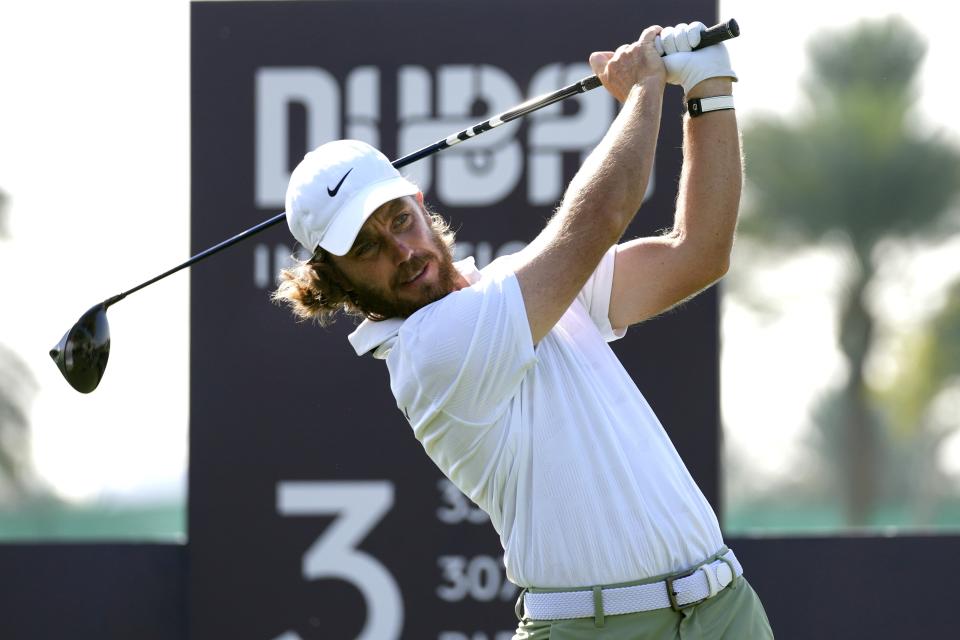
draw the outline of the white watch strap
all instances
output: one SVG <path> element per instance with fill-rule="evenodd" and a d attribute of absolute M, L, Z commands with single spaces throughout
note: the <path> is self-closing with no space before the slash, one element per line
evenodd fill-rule
<path fill-rule="evenodd" d="M 717 96 L 691 99 L 686 103 L 691 117 L 697 117 L 705 113 L 719 110 L 734 109 L 734 104 L 733 97 L 729 95 Z"/>

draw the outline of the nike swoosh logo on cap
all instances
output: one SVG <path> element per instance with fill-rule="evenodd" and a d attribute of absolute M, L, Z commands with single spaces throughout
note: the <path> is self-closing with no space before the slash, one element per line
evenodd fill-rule
<path fill-rule="evenodd" d="M 340 180 L 337 184 L 332 190 L 328 187 L 327 190 L 330 197 L 336 196 L 339 190 L 347 177 L 352 170 L 352 167 Z"/>

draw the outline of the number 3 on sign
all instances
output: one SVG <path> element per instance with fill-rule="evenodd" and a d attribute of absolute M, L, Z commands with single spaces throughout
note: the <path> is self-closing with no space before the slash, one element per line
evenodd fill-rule
<path fill-rule="evenodd" d="M 303 577 L 308 580 L 327 578 L 341 579 L 355 586 L 364 596 L 368 617 L 357 640 L 394 640 L 400 638 L 403 622 L 403 603 L 399 587 L 390 572 L 371 555 L 355 548 L 391 508 L 394 501 L 394 486 L 388 481 L 346 481 L 342 482 L 288 481 L 277 484 L 277 510 L 283 516 L 339 516 L 308 549 L 303 557 Z M 299 635 L 289 631 L 276 640 L 299 640 Z"/>

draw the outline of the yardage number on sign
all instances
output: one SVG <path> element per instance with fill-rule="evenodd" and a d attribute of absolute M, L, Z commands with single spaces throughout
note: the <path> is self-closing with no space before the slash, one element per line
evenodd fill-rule
<path fill-rule="evenodd" d="M 358 640 L 386 640 L 399 638 L 403 624 L 403 602 L 398 584 L 388 570 L 375 558 L 356 548 L 382 519 L 394 504 L 394 486 L 389 480 L 373 481 L 289 481 L 277 483 L 277 509 L 282 516 L 337 516 L 333 522 L 306 551 L 303 557 L 303 577 L 308 580 L 328 578 L 341 579 L 353 585 L 362 593 L 367 609 L 367 617 L 363 628 L 358 636 Z M 279 636 L 276 640 L 299 640 L 300 636 L 292 631 Z"/>

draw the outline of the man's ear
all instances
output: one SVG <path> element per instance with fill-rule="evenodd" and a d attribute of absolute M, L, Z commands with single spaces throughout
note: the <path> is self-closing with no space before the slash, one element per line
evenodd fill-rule
<path fill-rule="evenodd" d="M 416 198 L 419 204 L 422 206 L 424 205 L 424 197 L 422 192 L 418 191 L 416 195 Z"/>

